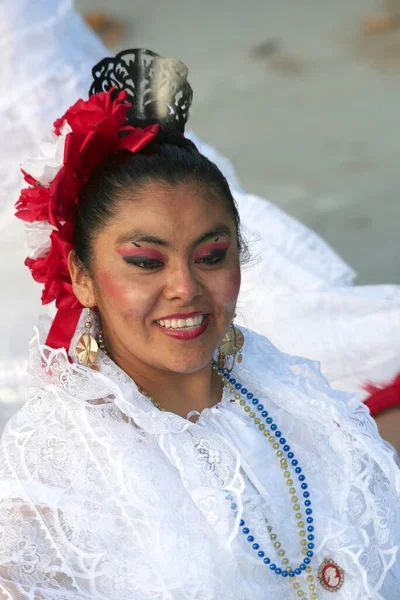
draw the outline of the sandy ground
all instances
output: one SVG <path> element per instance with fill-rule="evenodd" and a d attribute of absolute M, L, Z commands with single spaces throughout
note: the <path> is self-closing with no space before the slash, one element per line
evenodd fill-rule
<path fill-rule="evenodd" d="M 400 178 L 400 141 L 399 118 L 400 84 L 400 31 L 376 36 L 361 33 L 361 21 L 365 16 L 382 8 L 378 0 L 324 0 L 200 0 L 113 0 L 112 5 L 106 0 L 77 0 L 78 10 L 105 9 L 125 22 L 126 36 L 114 49 L 144 46 L 163 54 L 180 58 L 189 66 L 191 82 L 195 93 L 190 126 L 197 134 L 226 154 L 233 161 L 245 189 L 268 198 L 324 236 L 359 273 L 358 283 L 400 283 Z"/>

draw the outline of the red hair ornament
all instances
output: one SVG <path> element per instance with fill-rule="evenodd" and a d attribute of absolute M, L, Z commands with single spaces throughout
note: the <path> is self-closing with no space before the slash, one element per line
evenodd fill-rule
<path fill-rule="evenodd" d="M 132 127 L 127 120 L 127 112 L 133 107 L 127 100 L 127 92 L 121 91 L 115 97 L 115 89 L 90 96 L 88 100 L 79 100 L 59 119 L 55 121 L 53 139 L 46 143 L 46 151 L 39 161 L 30 163 L 23 175 L 29 186 L 22 190 L 16 205 L 16 216 L 30 225 L 31 235 L 36 223 L 43 230 L 43 224 L 48 224 L 50 233 L 49 248 L 34 248 L 33 257 L 28 257 L 25 262 L 36 281 L 43 284 L 42 303 L 47 304 L 55 300 L 57 312 L 46 341 L 47 345 L 53 348 L 65 348 L 68 353 L 71 340 L 78 323 L 82 307 L 73 292 L 67 263 L 69 254 L 73 247 L 73 220 L 76 210 L 80 191 L 92 173 L 108 156 L 126 149 L 134 154 L 153 140 L 159 129 L 158 123 L 142 128 Z"/>

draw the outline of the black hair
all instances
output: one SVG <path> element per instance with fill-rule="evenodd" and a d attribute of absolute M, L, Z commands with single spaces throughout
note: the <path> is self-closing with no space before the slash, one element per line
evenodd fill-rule
<path fill-rule="evenodd" d="M 176 185 L 184 183 L 193 183 L 211 190 L 215 196 L 226 201 L 235 223 L 239 250 L 242 256 L 248 251 L 241 233 L 238 210 L 227 181 L 217 166 L 200 153 L 192 142 L 175 130 L 160 130 L 151 143 L 135 154 L 125 150 L 110 157 L 96 168 L 82 189 L 79 197 L 74 226 L 74 243 L 76 256 L 79 262 L 90 270 L 91 264 L 93 241 L 97 233 L 106 226 L 115 213 L 119 201 L 126 196 L 127 191 L 131 194 L 150 182 L 158 182 L 162 184 Z"/>

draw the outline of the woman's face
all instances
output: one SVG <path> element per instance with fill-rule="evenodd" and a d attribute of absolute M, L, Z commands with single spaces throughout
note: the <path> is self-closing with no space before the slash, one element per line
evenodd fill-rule
<path fill-rule="evenodd" d="M 192 373 L 204 367 L 209 361 L 233 319 L 240 285 L 240 269 L 236 227 L 226 201 L 195 185 L 185 184 L 173 187 L 152 183 L 145 186 L 134 198 L 121 201 L 116 215 L 106 228 L 99 233 L 94 242 L 91 276 L 83 286 L 79 283 L 83 277 L 73 273 L 74 289 L 81 303 L 97 307 L 100 314 L 105 342 L 109 352 L 121 367 L 134 372 L 150 368 L 178 373 Z"/>

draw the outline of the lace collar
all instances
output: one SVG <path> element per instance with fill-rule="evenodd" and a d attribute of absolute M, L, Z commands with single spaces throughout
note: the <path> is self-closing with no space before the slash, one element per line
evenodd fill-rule
<path fill-rule="evenodd" d="M 221 401 L 216 406 L 202 411 L 200 418 L 196 424 L 170 412 L 159 411 L 148 399 L 140 393 L 135 383 L 112 359 L 100 351 L 99 356 L 99 372 L 70 361 L 64 349 L 55 350 L 40 343 L 38 330 L 33 341 L 30 363 L 30 371 L 36 381 L 35 385 L 46 388 L 54 387 L 59 388 L 83 402 L 98 403 L 100 398 L 103 402 L 113 402 L 125 415 L 133 420 L 143 430 L 153 434 L 179 433 L 191 428 L 195 428 L 218 407 L 226 405 L 232 397 L 224 390 Z M 245 384 L 252 392 L 273 402 L 279 410 L 285 410 L 301 421 L 305 418 L 304 410 L 305 406 L 304 401 L 306 396 L 308 419 L 324 426 L 326 419 L 326 403 L 330 404 L 330 410 L 335 421 L 339 423 L 359 406 L 359 402 L 352 403 L 347 393 L 335 392 L 335 397 L 330 397 L 325 394 L 330 385 L 321 376 L 317 363 L 296 357 L 290 357 L 278 351 L 266 338 L 243 328 L 245 336 L 245 350 L 242 365 L 236 365 L 231 375 Z M 324 395 L 325 404 L 322 408 L 316 389 Z M 293 395 L 294 387 L 298 392 Z M 308 393 L 313 388 L 313 394 Z"/>
<path fill-rule="evenodd" d="M 197 423 L 192 422 L 187 419 L 173 413 L 166 411 L 161 411 L 153 405 L 151 401 L 140 392 L 137 385 L 132 378 L 115 363 L 111 358 L 100 351 L 98 365 L 100 374 L 117 384 L 121 392 L 121 394 L 115 396 L 115 403 L 121 411 L 134 420 L 137 425 L 146 431 L 154 434 L 177 433 L 182 432 L 196 425 L 210 415 L 215 410 L 231 400 L 225 388 L 223 388 L 221 400 L 213 407 L 204 409 L 201 413 Z"/>

